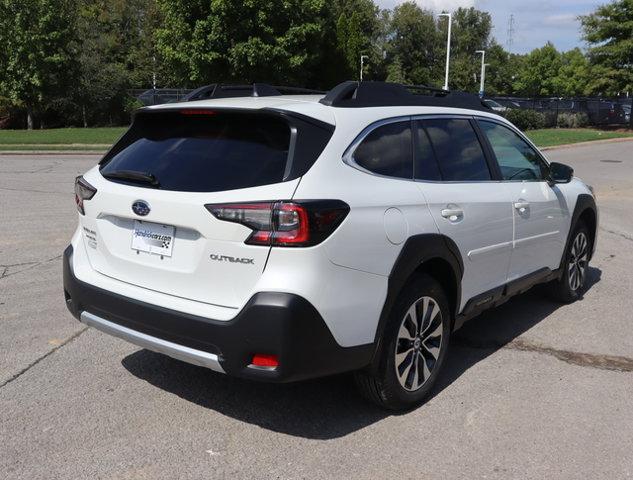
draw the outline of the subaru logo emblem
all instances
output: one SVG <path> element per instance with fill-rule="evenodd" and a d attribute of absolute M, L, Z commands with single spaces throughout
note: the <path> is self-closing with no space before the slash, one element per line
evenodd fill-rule
<path fill-rule="evenodd" d="M 136 200 L 132 205 L 132 209 L 134 213 L 140 216 L 145 216 L 149 214 L 151 209 L 150 208 L 150 207 L 146 202 L 141 200 Z"/>

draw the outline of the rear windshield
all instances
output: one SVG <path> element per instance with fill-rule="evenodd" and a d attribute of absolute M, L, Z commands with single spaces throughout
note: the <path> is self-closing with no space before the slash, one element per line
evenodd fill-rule
<path fill-rule="evenodd" d="M 154 177 L 159 189 L 196 192 L 210 192 L 259 186 L 283 181 L 290 146 L 291 130 L 285 120 L 276 115 L 190 110 L 181 112 L 144 113 L 137 116 L 131 129 L 102 161 L 101 173 L 105 175 L 117 172 L 137 172 Z M 115 181 L 142 186 L 152 186 L 118 177 Z"/>

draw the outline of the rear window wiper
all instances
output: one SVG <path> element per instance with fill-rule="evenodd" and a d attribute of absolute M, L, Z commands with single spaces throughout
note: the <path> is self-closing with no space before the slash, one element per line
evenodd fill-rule
<path fill-rule="evenodd" d="M 145 172 L 134 171 L 130 170 L 117 170 L 112 172 L 101 172 L 105 178 L 125 180 L 142 183 L 145 183 L 157 188 L 161 185 L 153 174 Z"/>

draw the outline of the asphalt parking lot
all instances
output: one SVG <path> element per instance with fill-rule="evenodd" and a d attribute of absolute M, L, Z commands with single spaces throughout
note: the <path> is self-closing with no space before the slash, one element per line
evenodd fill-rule
<path fill-rule="evenodd" d="M 429 402 L 407 414 L 390 415 L 360 400 L 347 376 L 281 386 L 239 381 L 147 351 L 87 328 L 73 319 L 64 306 L 61 279 L 61 254 L 75 229 L 76 215 L 72 193 L 74 176 L 93 166 L 99 157 L 78 155 L 0 155 L 0 479 L 42 479 L 311 478 L 379 479 L 383 478 L 614 479 L 633 478 L 633 187 L 633 141 L 550 150 L 548 158 L 573 165 L 577 175 L 595 186 L 601 213 L 598 247 L 590 273 L 590 287 L 581 302 L 561 307 L 531 291 L 468 323 L 453 340 L 447 370 Z"/>

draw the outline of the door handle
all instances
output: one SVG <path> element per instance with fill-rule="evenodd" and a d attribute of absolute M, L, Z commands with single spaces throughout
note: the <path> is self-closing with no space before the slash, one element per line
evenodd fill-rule
<path fill-rule="evenodd" d="M 463 213 L 464 213 L 462 209 L 450 208 L 445 209 L 441 210 L 441 213 L 442 217 L 446 218 L 452 221 L 456 221 L 461 217 L 463 217 Z"/>
<path fill-rule="evenodd" d="M 527 209 L 528 209 L 530 205 L 529 202 L 523 201 L 519 201 L 514 203 L 514 208 L 520 212 L 518 213 L 525 213 Z"/>

